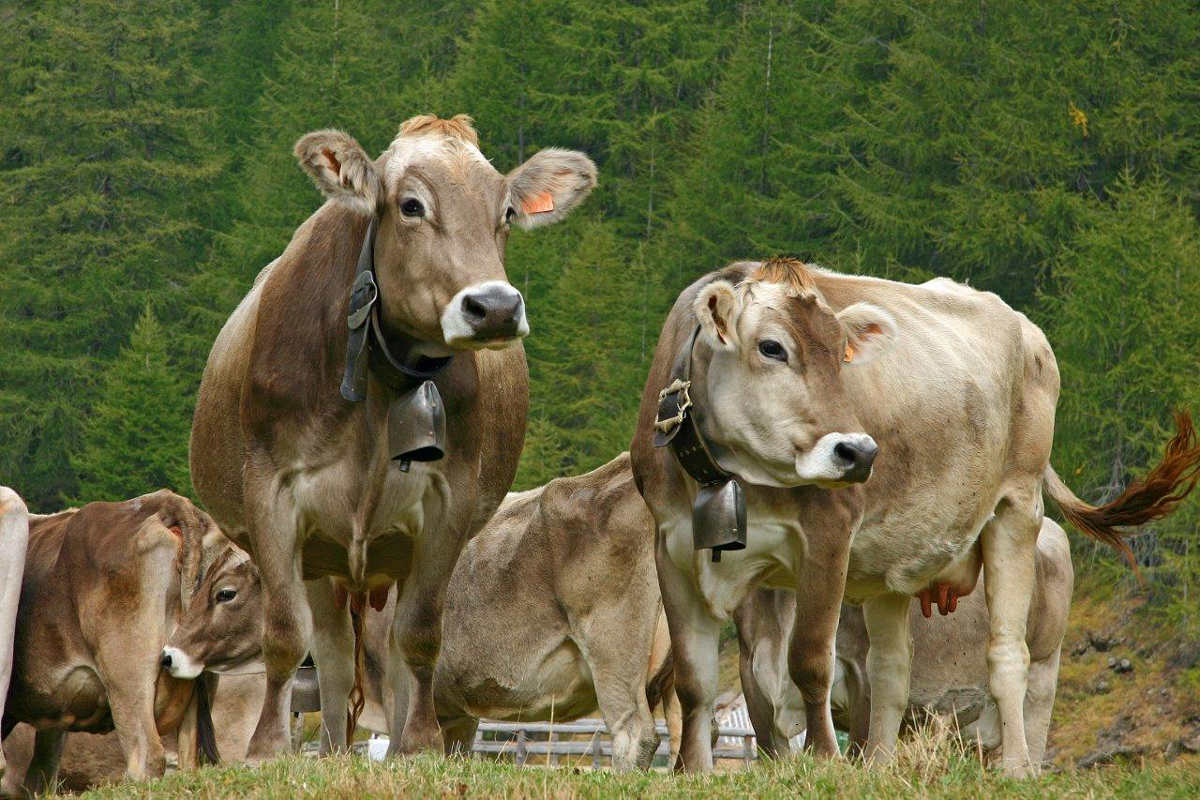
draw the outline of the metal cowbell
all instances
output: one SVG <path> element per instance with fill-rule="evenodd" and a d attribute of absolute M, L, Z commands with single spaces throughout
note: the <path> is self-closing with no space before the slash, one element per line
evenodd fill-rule
<path fill-rule="evenodd" d="M 693 537 L 695 550 L 711 548 L 713 562 L 719 561 L 721 552 L 727 550 L 738 550 L 746 548 L 746 508 L 744 492 L 738 481 L 732 478 L 720 484 L 701 485 L 693 505 Z"/>
<path fill-rule="evenodd" d="M 389 453 L 392 460 L 401 462 L 401 468 L 407 470 L 408 463 L 414 461 L 434 461 L 442 459 L 445 455 L 446 419 L 444 406 L 436 385 L 430 380 L 426 380 L 410 392 L 396 398 L 389 407 L 387 421 Z"/>

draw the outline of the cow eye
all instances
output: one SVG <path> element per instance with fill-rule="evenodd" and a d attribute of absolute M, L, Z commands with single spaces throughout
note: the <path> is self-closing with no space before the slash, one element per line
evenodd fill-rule
<path fill-rule="evenodd" d="M 223 588 L 218 591 L 216 595 L 216 601 L 219 603 L 224 603 L 232 601 L 237 595 L 237 590 L 230 588 Z"/>
<path fill-rule="evenodd" d="M 403 201 L 400 207 L 401 212 L 404 216 L 416 218 L 423 217 L 425 212 L 423 204 L 418 200 L 414 198 L 410 198 Z"/>
<path fill-rule="evenodd" d="M 759 352 L 765 357 L 771 359 L 786 363 L 788 359 L 786 350 L 780 343 L 774 340 L 761 340 L 758 345 Z"/>
<path fill-rule="evenodd" d="M 505 220 L 506 224 L 511 224 L 517 215 L 516 209 L 510 206 L 507 209 L 505 213 Z"/>

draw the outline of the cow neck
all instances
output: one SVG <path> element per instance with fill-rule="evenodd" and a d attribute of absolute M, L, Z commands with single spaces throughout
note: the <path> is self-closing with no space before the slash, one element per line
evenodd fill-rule
<path fill-rule="evenodd" d="M 656 416 L 654 443 L 656 447 L 669 446 L 681 467 L 699 486 L 693 502 L 692 517 L 693 544 L 696 550 L 710 549 L 712 561 L 719 562 L 723 551 L 744 549 L 746 545 L 746 509 L 744 492 L 736 477 L 719 466 L 701 434 L 698 416 L 702 411 L 693 402 L 690 395 L 693 352 L 701 328 L 697 326 L 677 356 L 670 375 L 670 383 L 659 394 L 659 408 Z"/>
<path fill-rule="evenodd" d="M 690 393 L 691 385 L 691 365 L 694 347 L 701 329 L 697 326 L 677 356 L 671 371 L 669 385 L 659 393 L 659 406 L 655 426 L 654 446 L 659 447 L 669 444 L 681 467 L 701 486 L 713 486 L 730 480 L 733 476 L 718 465 L 700 431 L 698 416 L 702 411 L 693 403 Z"/>
<path fill-rule="evenodd" d="M 387 387 L 398 393 L 406 392 L 433 378 L 449 364 L 453 357 L 431 357 L 412 354 L 419 341 L 385 329 L 381 319 L 381 299 L 375 274 L 374 247 L 379 217 L 377 213 L 371 218 L 361 247 L 351 288 L 347 314 L 349 331 L 345 369 L 340 390 L 343 397 L 350 402 L 360 402 L 365 398 L 368 369 Z M 366 361 L 361 357 L 368 350 Z"/>

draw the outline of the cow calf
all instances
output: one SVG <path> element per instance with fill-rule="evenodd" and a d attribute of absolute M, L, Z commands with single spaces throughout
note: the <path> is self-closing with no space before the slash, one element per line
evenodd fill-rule
<path fill-rule="evenodd" d="M 32 515 L 13 651 L 13 670 L 3 720 L 4 737 L 21 721 L 37 729 L 33 758 L 24 785 L 28 792 L 53 790 L 64 737 L 68 731 L 97 732 L 116 731 L 124 755 L 126 775 L 136 778 L 162 774 L 165 764 L 160 732 L 180 729 L 182 767 L 195 763 L 198 703 L 195 683 L 159 674 L 160 650 L 181 606 L 199 579 L 204 543 L 222 538 L 213 521 L 184 498 L 165 490 L 123 502 L 97 503 L 47 516 Z"/>

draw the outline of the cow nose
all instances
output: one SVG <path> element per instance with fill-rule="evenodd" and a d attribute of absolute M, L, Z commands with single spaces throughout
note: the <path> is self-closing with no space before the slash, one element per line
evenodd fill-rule
<path fill-rule="evenodd" d="M 462 317 L 471 331 L 474 339 L 485 341 L 517 338 L 525 332 L 521 330 L 525 320 L 523 299 L 520 293 L 509 285 L 496 283 L 463 295 L 461 299 Z"/>
<path fill-rule="evenodd" d="M 869 478 L 873 462 L 878 452 L 878 447 L 874 440 L 868 436 L 859 438 L 842 440 L 834 446 L 834 456 L 845 464 L 845 472 L 841 480 L 848 482 L 863 482 Z"/>
<path fill-rule="evenodd" d="M 170 653 L 165 650 L 161 653 L 160 663 L 161 667 L 168 669 L 172 666 L 172 657 Z"/>

